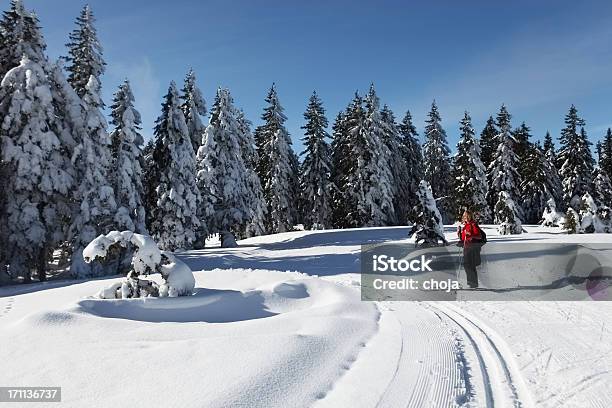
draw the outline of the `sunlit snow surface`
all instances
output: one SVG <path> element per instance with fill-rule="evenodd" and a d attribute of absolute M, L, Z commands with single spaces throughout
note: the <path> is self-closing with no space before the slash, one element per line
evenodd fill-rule
<path fill-rule="evenodd" d="M 0 386 L 62 386 L 63 404 L 53 406 L 124 407 L 176 406 L 187 407 L 223 407 L 227 406 L 296 407 L 313 405 L 334 407 L 465 406 L 612 407 L 612 316 L 612 302 L 361 302 L 359 288 L 359 244 L 406 239 L 408 228 L 396 228 L 286 233 L 240 241 L 240 247 L 229 249 L 214 248 L 177 254 L 196 273 L 195 295 L 181 298 L 102 300 L 92 296 L 118 278 L 86 281 L 65 281 L 0 288 Z M 610 235 L 559 235 L 558 229 L 525 227 L 530 233 L 498 239 L 562 242 L 612 242 Z M 486 230 L 490 240 L 496 240 L 494 227 Z M 446 226 L 447 236 L 452 240 L 454 227 Z"/>

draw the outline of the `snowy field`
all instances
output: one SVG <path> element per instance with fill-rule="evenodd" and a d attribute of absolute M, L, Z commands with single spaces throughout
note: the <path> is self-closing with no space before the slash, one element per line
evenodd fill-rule
<path fill-rule="evenodd" d="M 359 297 L 360 244 L 406 240 L 407 227 L 285 233 L 242 240 L 239 248 L 190 251 L 179 255 L 196 273 L 196 294 L 187 298 L 101 300 L 91 297 L 114 280 L 60 281 L 0 288 L 0 384 L 20 386 L 62 386 L 62 403 L 48 406 L 91 407 L 127 406 L 132 407 L 305 407 L 611 407 L 612 399 L 612 302 L 362 302 Z M 510 239 L 541 244 L 548 242 L 612 242 L 612 236 L 598 234 L 566 236 L 553 229 L 525 227 L 530 232 Z M 512 260 L 515 268 L 533 269 L 533 257 Z M 494 228 L 485 228 L 491 243 L 508 237 L 497 237 Z M 454 227 L 447 227 L 449 239 L 453 239 Z"/>

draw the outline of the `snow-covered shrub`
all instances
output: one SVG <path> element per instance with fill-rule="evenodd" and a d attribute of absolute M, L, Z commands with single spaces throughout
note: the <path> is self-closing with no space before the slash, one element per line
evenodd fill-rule
<path fill-rule="evenodd" d="M 416 222 L 410 232 L 410 236 L 415 234 L 415 244 L 418 246 L 429 246 L 442 244 L 446 244 L 447 242 L 444 236 L 442 218 L 438 209 L 429 184 L 423 179 L 419 185 L 419 189 L 417 192 L 419 202 L 415 209 L 417 216 Z"/>
<path fill-rule="evenodd" d="M 609 216 L 609 211 L 606 211 L 605 214 L 600 211 L 591 195 L 589 193 L 585 193 L 582 197 L 581 202 L 581 206 L 579 215 L 580 217 L 580 233 L 604 233 L 610 231 Z M 607 216 L 608 220 L 602 219 L 602 215 Z"/>
<path fill-rule="evenodd" d="M 565 215 L 561 212 L 557 211 L 556 206 L 555 200 L 551 197 L 547 202 L 540 223 L 543 226 L 553 227 L 556 226 L 562 226 L 565 221 Z"/>
<path fill-rule="evenodd" d="M 563 230 L 570 234 L 578 233 L 578 225 L 579 217 L 577 212 L 573 208 L 569 207 L 566 213 L 563 225 Z"/>
<path fill-rule="evenodd" d="M 498 231 L 500 235 L 518 234 L 522 234 L 522 224 L 519 215 L 519 211 L 514 201 L 506 191 L 501 191 L 499 194 L 499 198 L 495 206 L 495 219 L 498 224 Z"/>
<path fill-rule="evenodd" d="M 172 253 L 165 251 L 160 251 L 156 243 L 150 236 L 134 233 L 130 231 L 113 231 L 105 235 L 101 235 L 92 241 L 83 251 L 83 257 L 87 263 L 99 259 L 103 261 L 115 253 L 131 246 L 135 247 L 131 263 L 132 269 L 124 281 L 116 283 L 100 292 L 98 296 L 102 298 L 126 298 L 155 296 L 166 297 L 172 297 L 190 295 L 195 287 L 195 280 L 189 267 L 175 257 Z M 161 285 L 149 280 L 140 278 L 140 274 L 146 276 L 153 273 L 160 273 L 164 281 Z"/>

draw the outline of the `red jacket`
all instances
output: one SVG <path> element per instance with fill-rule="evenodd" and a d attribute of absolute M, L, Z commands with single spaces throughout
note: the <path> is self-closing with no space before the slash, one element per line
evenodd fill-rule
<path fill-rule="evenodd" d="M 461 235 L 460 237 L 461 241 L 471 243 L 474 238 L 481 239 L 480 229 L 475 222 L 467 222 L 461 230 Z"/>

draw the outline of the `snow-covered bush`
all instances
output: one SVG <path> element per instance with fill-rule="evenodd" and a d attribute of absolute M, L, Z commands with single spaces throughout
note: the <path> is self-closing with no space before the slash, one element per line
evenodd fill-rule
<path fill-rule="evenodd" d="M 429 246 L 442 244 L 446 244 L 447 242 L 444 236 L 442 218 L 438 209 L 429 184 L 423 179 L 419 185 L 419 189 L 417 192 L 419 202 L 415 209 L 417 215 L 416 222 L 412 228 L 409 235 L 415 234 L 415 244 L 418 246 Z"/>
<path fill-rule="evenodd" d="M 610 232 L 609 214 L 609 210 L 603 212 L 599 210 L 593 198 L 589 193 L 585 193 L 582 197 L 581 202 L 581 206 L 579 215 L 580 217 L 580 227 L 579 231 L 582 233 L 605 233 Z"/>
<path fill-rule="evenodd" d="M 83 257 L 87 263 L 97 259 L 104 260 L 112 257 L 114 253 L 131 246 L 135 247 L 131 263 L 132 269 L 124 281 L 116 283 L 100 292 L 98 296 L 102 298 L 126 298 L 156 296 L 165 297 L 172 297 L 190 295 L 195 287 L 195 280 L 189 267 L 175 257 L 172 253 L 165 251 L 160 251 L 156 243 L 150 236 L 134 233 L 130 231 L 113 231 L 105 235 L 100 235 L 89 244 L 83 251 Z M 160 273 L 165 283 L 159 285 L 154 282 L 138 277 L 142 275 L 146 276 L 153 273 Z"/>
<path fill-rule="evenodd" d="M 514 201 L 506 191 L 501 191 L 499 194 L 499 198 L 495 206 L 495 220 L 498 224 L 498 231 L 500 235 L 518 234 L 522 234 L 522 224 L 519 215 L 519 211 Z"/>
<path fill-rule="evenodd" d="M 547 202 L 540 223 L 543 226 L 551 227 L 558 226 L 562 226 L 565 222 L 565 215 L 561 212 L 557 211 L 556 206 L 555 200 L 551 197 Z"/>

